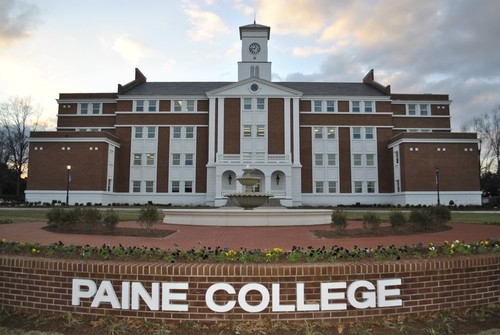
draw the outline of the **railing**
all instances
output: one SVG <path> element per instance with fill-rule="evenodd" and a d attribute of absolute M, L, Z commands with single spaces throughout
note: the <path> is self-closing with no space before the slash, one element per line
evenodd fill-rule
<path fill-rule="evenodd" d="M 290 155 L 286 154 L 271 154 L 269 155 L 257 153 L 250 154 L 219 154 L 217 163 L 242 163 L 246 164 L 251 163 L 290 163 Z"/>

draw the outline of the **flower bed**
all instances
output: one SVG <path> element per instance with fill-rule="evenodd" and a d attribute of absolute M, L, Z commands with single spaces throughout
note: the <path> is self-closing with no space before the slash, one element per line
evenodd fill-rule
<path fill-rule="evenodd" d="M 65 245 L 60 242 L 45 246 L 35 243 L 22 243 L 4 240 L 0 241 L 0 253 L 28 256 L 40 256 L 58 258 L 108 260 L 133 260 L 175 263 L 197 262 L 206 263 L 301 263 L 345 261 L 423 259 L 444 256 L 483 254 L 500 252 L 500 241 L 495 238 L 474 243 L 464 243 L 457 240 L 450 243 L 446 241 L 439 245 L 429 244 L 406 245 L 371 248 L 364 248 L 356 247 L 349 249 L 339 246 L 316 248 L 305 248 L 295 247 L 290 251 L 285 251 L 280 248 L 260 250 L 213 248 L 188 249 L 190 250 L 115 246 L 103 245 L 99 247 L 88 245 L 83 246 Z"/>

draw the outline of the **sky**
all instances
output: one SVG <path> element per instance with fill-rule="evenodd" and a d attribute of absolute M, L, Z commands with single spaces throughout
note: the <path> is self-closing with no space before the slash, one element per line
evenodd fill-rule
<path fill-rule="evenodd" d="M 255 22 L 272 27 L 269 45 L 269 59 L 272 63 L 273 81 L 314 81 L 359 82 L 370 69 L 374 69 L 376 82 L 391 86 L 393 93 L 422 93 L 449 94 L 451 101 L 452 127 L 455 131 L 472 118 L 491 111 L 500 101 L 500 0 L 186 0 L 0 0 L 0 103 L 12 97 L 31 97 L 33 105 L 41 110 L 48 129 L 55 128 L 58 93 L 116 92 L 118 84 L 126 84 L 134 79 L 134 69 L 139 68 L 149 81 L 237 81 L 237 62 L 241 59 L 239 27 Z"/>

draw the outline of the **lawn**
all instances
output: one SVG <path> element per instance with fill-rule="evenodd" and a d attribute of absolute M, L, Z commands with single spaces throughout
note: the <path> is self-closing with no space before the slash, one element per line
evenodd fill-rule
<path fill-rule="evenodd" d="M 16 222 L 37 222 L 46 220 L 46 214 L 49 208 L 0 208 L 0 223 Z M 452 218 L 451 222 L 489 224 L 500 225 L 500 216 L 499 212 L 486 211 L 452 211 Z M 387 209 L 353 209 L 345 208 L 344 210 L 347 214 L 349 220 L 362 220 L 364 214 L 369 211 L 375 212 L 383 221 L 387 221 L 391 211 Z M 119 215 L 120 221 L 137 221 L 140 207 L 132 207 L 130 208 L 115 208 Z M 404 212 L 409 214 L 410 210 L 403 209 Z M 109 207 L 102 207 L 103 211 Z"/>

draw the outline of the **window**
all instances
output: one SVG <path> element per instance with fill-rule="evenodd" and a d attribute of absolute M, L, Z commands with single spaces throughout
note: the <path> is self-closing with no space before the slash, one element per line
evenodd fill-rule
<path fill-rule="evenodd" d="M 313 128 L 314 130 L 314 138 L 317 139 L 322 139 L 323 135 L 322 137 L 322 128 L 320 127 L 315 127 Z"/>
<path fill-rule="evenodd" d="M 251 125 L 244 125 L 243 128 L 243 137 L 252 137 L 252 129 Z"/>
<path fill-rule="evenodd" d="M 328 127 L 327 130 L 327 138 L 330 139 L 335 139 L 336 137 L 336 128 L 330 127 Z"/>
<path fill-rule="evenodd" d="M 133 184 L 132 187 L 132 191 L 133 193 L 137 193 L 141 192 L 141 181 L 133 181 L 132 184 Z"/>
<path fill-rule="evenodd" d="M 367 192 L 370 193 L 375 193 L 376 189 L 375 190 L 376 186 L 376 185 L 375 181 L 367 181 Z"/>
<path fill-rule="evenodd" d="M 171 183 L 172 189 L 172 193 L 179 193 L 180 191 L 180 182 L 178 181 L 172 181 Z"/>
<path fill-rule="evenodd" d="M 194 154 L 185 154 L 185 166 L 192 166 L 193 164 L 193 160 Z"/>
<path fill-rule="evenodd" d="M 336 154 L 327 154 L 327 162 L 328 166 L 336 166 Z"/>
<path fill-rule="evenodd" d="M 365 139 L 374 139 L 374 128 L 372 127 L 366 127 L 365 130 Z"/>
<path fill-rule="evenodd" d="M 180 112 L 182 111 L 182 107 L 183 101 L 181 100 L 174 100 L 173 103 L 174 109 L 173 107 L 175 113 L 176 112 Z"/>
<path fill-rule="evenodd" d="M 155 154 L 153 153 L 146 153 L 146 165 L 151 166 L 155 164 Z"/>
<path fill-rule="evenodd" d="M 173 138 L 176 139 L 180 139 L 181 137 L 181 127 L 173 127 Z"/>
<path fill-rule="evenodd" d="M 362 164 L 362 155 L 360 154 L 353 154 L 353 166 L 361 166 Z"/>
<path fill-rule="evenodd" d="M 177 153 L 173 153 L 175 154 L 172 154 L 172 165 L 175 166 L 180 166 L 180 164 L 181 154 Z"/>
<path fill-rule="evenodd" d="M 365 113 L 369 113 L 373 112 L 373 102 L 371 101 L 364 101 L 364 111 Z"/>
<path fill-rule="evenodd" d="M 146 181 L 145 184 L 146 189 L 146 193 L 153 193 L 154 191 L 154 181 Z"/>
<path fill-rule="evenodd" d="M 428 115 L 428 105 L 426 104 L 422 104 L 418 105 L 420 106 L 420 115 Z"/>
<path fill-rule="evenodd" d="M 257 137 L 265 137 L 265 129 L 266 129 L 265 125 L 257 125 Z"/>
<path fill-rule="evenodd" d="M 363 191 L 363 182 L 361 181 L 354 181 L 354 193 L 362 193 Z"/>
<path fill-rule="evenodd" d="M 156 112 L 157 110 L 157 101 L 155 100 L 148 100 L 148 112 Z"/>
<path fill-rule="evenodd" d="M 336 193 L 337 191 L 337 182 L 335 181 L 328 181 L 328 193 Z"/>
<path fill-rule="evenodd" d="M 396 179 L 395 183 L 396 185 L 396 192 L 401 192 L 400 181 L 399 179 Z"/>
<path fill-rule="evenodd" d="M 394 158 L 395 164 L 399 164 L 399 151 L 394 151 Z"/>
<path fill-rule="evenodd" d="M 375 166 L 375 155 L 373 154 L 366 154 L 366 166 Z"/>
<path fill-rule="evenodd" d="M 144 110 L 144 100 L 137 100 L 136 102 L 135 111 L 138 112 L 143 112 Z"/>
<path fill-rule="evenodd" d="M 408 115 L 416 115 L 416 105 L 414 104 L 410 104 L 406 107 L 408 107 Z"/>
<path fill-rule="evenodd" d="M 134 138 L 138 139 L 142 139 L 143 137 L 143 127 L 134 127 Z"/>
<path fill-rule="evenodd" d="M 140 166 L 142 163 L 142 154 L 138 153 L 134 153 L 133 156 L 133 165 L 136 166 Z"/>
<path fill-rule="evenodd" d="M 184 192 L 187 193 L 192 193 L 193 191 L 192 181 L 185 181 L 184 186 Z"/>
<path fill-rule="evenodd" d="M 250 98 L 244 98 L 243 103 L 244 104 L 243 107 L 244 110 L 251 110 L 252 108 L 252 99 Z"/>
<path fill-rule="evenodd" d="M 323 154 L 316 154 L 314 155 L 315 159 L 315 165 L 318 166 L 323 166 Z"/>
<path fill-rule="evenodd" d="M 107 191 L 110 192 L 111 192 L 113 183 L 113 180 L 110 178 L 108 178 L 107 183 Z"/>
<path fill-rule="evenodd" d="M 186 103 L 186 111 L 189 112 L 194 112 L 195 110 L 195 100 L 187 100 Z"/>
<path fill-rule="evenodd" d="M 186 127 L 186 138 L 192 139 L 193 137 L 194 139 L 194 127 Z"/>
<path fill-rule="evenodd" d="M 156 138 L 156 127 L 147 127 L 147 132 L 148 130 L 147 137 L 147 138 L 152 139 Z"/>
<path fill-rule="evenodd" d="M 351 102 L 352 112 L 360 112 L 360 101 L 353 101 Z"/>
<path fill-rule="evenodd" d="M 324 193 L 324 188 L 323 183 L 324 185 L 323 181 L 316 181 L 315 184 L 315 192 L 318 193 Z"/>
<path fill-rule="evenodd" d="M 100 114 L 100 104 L 98 103 L 93 103 L 92 106 L 92 114 Z"/>
<path fill-rule="evenodd" d="M 322 112 L 322 101 L 320 100 L 314 100 L 313 103 L 313 107 L 314 105 L 313 110 L 315 112 Z"/>
<path fill-rule="evenodd" d="M 408 104 L 407 107 L 407 114 L 410 115 L 415 116 L 419 115 L 421 116 L 425 116 L 429 115 L 429 105 L 427 104 Z"/>
<path fill-rule="evenodd" d="M 83 103 L 79 104 L 80 108 L 80 114 L 88 114 L 88 103 Z"/>
<path fill-rule="evenodd" d="M 265 99 L 263 98 L 257 98 L 257 109 L 260 110 L 265 110 Z"/>
<path fill-rule="evenodd" d="M 329 112 L 335 112 L 335 101 L 331 100 L 327 100 L 326 103 L 326 111 Z"/>
<path fill-rule="evenodd" d="M 361 127 L 353 127 L 352 130 L 352 138 L 355 139 L 361 139 Z"/>

